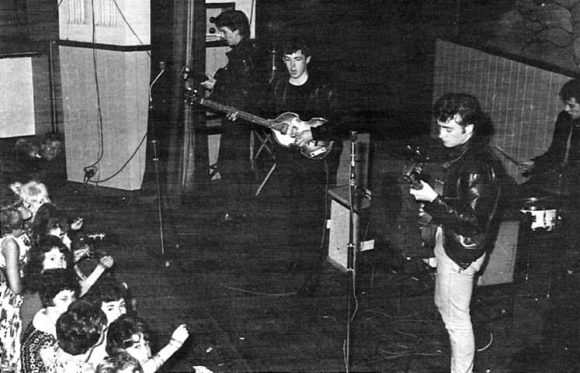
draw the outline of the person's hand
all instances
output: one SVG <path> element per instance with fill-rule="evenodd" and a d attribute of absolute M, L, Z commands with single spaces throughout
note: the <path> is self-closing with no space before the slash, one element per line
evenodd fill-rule
<path fill-rule="evenodd" d="M 216 81 L 214 78 L 208 78 L 207 80 L 200 83 L 200 85 L 209 90 L 213 90 L 215 85 Z"/>
<path fill-rule="evenodd" d="M 526 174 L 530 173 L 533 169 L 535 165 L 535 162 L 531 160 L 528 161 L 522 162 L 518 165 L 518 167 L 520 172 L 525 175 Z"/>
<path fill-rule="evenodd" d="M 300 147 L 313 140 L 312 130 L 308 129 L 306 130 L 301 132 L 296 136 L 295 145 L 299 147 Z"/>
<path fill-rule="evenodd" d="M 438 194 L 430 185 L 422 180 L 419 180 L 421 184 L 421 189 L 410 188 L 410 193 L 417 201 L 432 202 L 437 198 Z"/>
<path fill-rule="evenodd" d="M 109 269 L 114 265 L 114 261 L 113 257 L 109 256 L 104 256 L 99 260 L 99 264 L 105 268 L 105 269 Z"/>
<path fill-rule="evenodd" d="M 83 218 L 79 217 L 78 217 L 71 223 L 70 228 L 73 230 L 79 230 L 82 228 L 83 224 Z"/>
<path fill-rule="evenodd" d="M 74 263 L 76 263 L 83 259 L 84 258 L 89 256 L 91 252 L 91 248 L 87 245 L 84 245 L 83 248 L 79 249 L 74 251 Z"/>
<path fill-rule="evenodd" d="M 189 337 L 189 333 L 185 324 L 180 324 L 174 331 L 171 337 L 170 344 L 175 344 L 177 348 L 178 347 L 181 347 L 187 339 Z"/>

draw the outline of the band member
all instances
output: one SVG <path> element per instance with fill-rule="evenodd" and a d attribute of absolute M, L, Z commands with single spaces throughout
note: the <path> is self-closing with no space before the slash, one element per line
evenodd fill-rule
<path fill-rule="evenodd" d="M 303 276 L 299 293 L 309 295 L 314 291 L 317 285 L 323 260 L 323 241 L 327 208 L 327 189 L 335 182 L 337 166 L 342 146 L 341 141 L 334 141 L 331 152 L 322 160 L 309 159 L 302 154 L 301 147 L 313 140 L 318 141 L 328 141 L 340 139 L 346 132 L 341 122 L 342 116 L 337 89 L 333 82 L 318 72 L 312 73 L 309 68 L 312 58 L 309 46 L 302 40 L 296 38 L 285 42 L 282 48 L 282 57 L 288 74 L 281 77 L 273 83 L 273 93 L 270 104 L 271 111 L 277 114 L 288 112 L 296 113 L 302 121 L 308 121 L 314 118 L 325 118 L 327 122 L 319 126 L 306 129 L 296 134 L 295 145 L 290 147 L 276 146 L 274 150 L 277 166 L 273 178 L 278 184 L 290 210 L 288 214 L 290 220 L 289 241 L 294 244 L 293 254 L 294 258 L 292 269 Z"/>
<path fill-rule="evenodd" d="M 248 19 L 243 12 L 235 10 L 228 10 L 223 12 L 216 18 L 215 23 L 227 45 L 232 49 L 227 53 L 228 61 L 227 65 L 216 72 L 215 76 L 200 84 L 211 91 L 211 99 L 226 105 L 242 110 L 255 113 L 260 106 L 260 76 L 256 65 L 257 55 L 256 48 L 250 41 L 250 27 Z M 249 158 L 250 128 L 247 123 L 233 123 L 236 118 L 235 114 L 230 114 L 222 120 L 220 147 L 218 158 L 218 169 L 225 187 L 224 194 L 225 201 L 224 210 L 220 218 L 223 223 L 239 222 L 245 216 L 248 206 L 246 205 L 252 195 L 253 175 Z"/>
<path fill-rule="evenodd" d="M 411 193 L 417 201 L 425 202 L 424 209 L 438 226 L 436 234 L 435 253 L 437 264 L 437 272 L 435 284 L 435 302 L 449 335 L 451 346 L 451 373 L 473 372 L 475 350 L 473 329 L 470 314 L 470 307 L 475 275 L 479 270 L 485 258 L 488 245 L 493 244 L 492 221 L 496 216 L 500 193 L 500 164 L 494 157 L 481 132 L 489 123 L 481 111 L 480 106 L 476 98 L 470 95 L 459 93 L 448 93 L 439 98 L 434 106 L 434 117 L 437 122 L 439 132 L 438 136 L 444 147 L 449 150 L 448 159 L 444 164 L 446 169 L 443 179 L 443 191 L 440 196 L 431 185 L 421 180 L 421 185 L 411 188 Z"/>
<path fill-rule="evenodd" d="M 533 188 L 537 192 L 552 192 L 565 198 L 561 206 L 568 207 L 562 210 L 564 223 L 568 225 L 568 229 L 563 229 L 566 235 L 566 246 L 574 250 L 578 244 L 579 232 L 577 228 L 580 221 L 579 211 L 580 205 L 580 193 L 577 187 L 580 179 L 580 80 L 575 79 L 569 81 L 562 86 L 559 95 L 565 106 L 558 116 L 556 121 L 551 144 L 546 153 L 520 164 L 520 170 L 523 174 L 532 176 L 527 185 Z"/>

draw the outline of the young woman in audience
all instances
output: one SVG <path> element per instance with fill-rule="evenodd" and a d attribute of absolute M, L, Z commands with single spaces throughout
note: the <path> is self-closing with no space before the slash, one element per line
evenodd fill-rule
<path fill-rule="evenodd" d="M 41 373 L 47 371 L 41 358 L 40 351 L 53 345 L 57 341 L 56 328 L 56 324 L 59 317 L 66 312 L 70 304 L 75 300 L 79 292 L 79 283 L 75 276 L 71 271 L 64 269 L 52 269 L 46 271 L 41 275 L 42 281 L 40 296 L 44 308 L 37 312 L 31 324 L 26 331 L 23 337 L 21 358 L 22 364 L 22 372 L 27 373 Z"/>
<path fill-rule="evenodd" d="M 99 307 L 89 302 L 82 300 L 77 300 L 71 304 L 66 312 L 57 319 L 56 327 L 57 343 L 40 351 L 41 357 L 48 373 L 62 372 L 71 373 L 89 373 L 95 372 L 95 368 L 88 361 L 94 347 L 102 337 L 106 324 L 106 316 Z"/>
<path fill-rule="evenodd" d="M 177 327 L 173 333 L 169 343 L 165 346 L 156 354 L 152 356 L 148 329 L 144 321 L 135 315 L 125 314 L 109 325 L 107 336 L 107 352 L 109 356 L 113 356 L 121 351 L 126 351 L 140 362 L 144 373 L 154 373 L 176 352 L 180 349 L 189 336 L 189 332 L 184 324 Z"/>
<path fill-rule="evenodd" d="M 107 276 L 100 279 L 97 283 L 86 296 L 85 299 L 100 307 L 107 317 L 107 325 L 109 325 L 123 315 L 127 313 L 127 296 L 128 292 L 126 284 L 119 281 L 111 276 Z M 97 365 L 107 356 L 106 345 L 106 335 L 109 333 L 107 328 L 102 343 L 95 347 L 90 361 L 93 365 Z"/>
<path fill-rule="evenodd" d="M 0 358 L 2 366 L 18 369 L 20 353 L 20 342 L 22 326 L 20 311 L 22 303 L 23 281 L 23 267 L 26 261 L 29 247 L 24 239 L 24 221 L 31 216 L 27 209 L 17 205 L 13 205 L 0 209 L 0 230 L 2 234 L 0 241 L 0 326 Z"/>
<path fill-rule="evenodd" d="M 33 239 L 37 240 L 41 238 L 46 229 L 49 219 L 57 216 L 57 209 L 55 204 L 51 200 L 45 184 L 33 180 L 24 184 L 18 183 L 13 183 L 10 188 L 18 195 L 25 205 L 32 212 L 32 217 L 29 228 L 29 234 Z M 70 226 L 71 230 L 80 230 L 83 225 L 83 218 L 76 218 Z"/>

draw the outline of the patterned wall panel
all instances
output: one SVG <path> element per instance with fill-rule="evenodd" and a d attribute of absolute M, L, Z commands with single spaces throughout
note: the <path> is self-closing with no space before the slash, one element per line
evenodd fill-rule
<path fill-rule="evenodd" d="M 561 86 L 571 78 L 562 74 L 529 65 L 506 58 L 446 41 L 437 40 L 434 76 L 434 100 L 446 92 L 463 92 L 471 94 L 478 98 L 484 110 L 491 116 L 495 130 L 492 146 L 498 146 L 517 161 L 524 161 L 543 153 L 550 146 L 555 120 L 563 105 L 558 96 Z M 507 171 L 519 183 L 527 180 L 519 174 L 516 164 L 498 152 L 498 156 L 503 161 Z"/>

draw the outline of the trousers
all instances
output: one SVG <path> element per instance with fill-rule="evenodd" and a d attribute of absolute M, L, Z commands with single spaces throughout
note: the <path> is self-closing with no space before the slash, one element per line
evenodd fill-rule
<path fill-rule="evenodd" d="M 448 257 L 443 246 L 442 231 L 440 227 L 437 232 L 435 251 L 435 256 L 437 264 L 434 298 L 435 304 L 442 318 L 449 336 L 451 348 L 451 373 L 471 373 L 473 370 L 475 354 L 475 346 L 474 335 L 470 312 L 470 306 L 473 290 L 475 274 L 480 270 L 485 258 L 485 254 L 472 263 L 465 270 Z"/>

